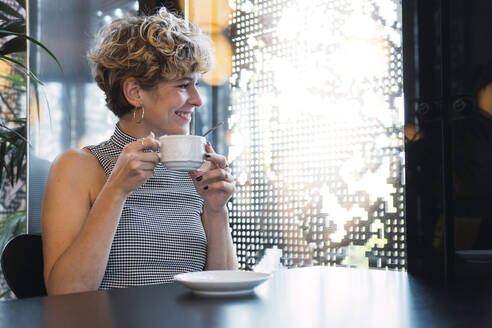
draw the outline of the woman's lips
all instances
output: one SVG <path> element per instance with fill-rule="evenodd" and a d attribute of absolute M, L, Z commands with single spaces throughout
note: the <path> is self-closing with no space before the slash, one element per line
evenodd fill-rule
<path fill-rule="evenodd" d="M 179 117 L 187 122 L 191 121 L 192 112 L 175 112 L 176 115 L 179 116 Z"/>

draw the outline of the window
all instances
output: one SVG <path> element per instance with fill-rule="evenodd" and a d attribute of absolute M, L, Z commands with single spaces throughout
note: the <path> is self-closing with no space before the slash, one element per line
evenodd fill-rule
<path fill-rule="evenodd" d="M 233 50 L 228 127 L 230 134 L 228 155 L 237 181 L 238 190 L 229 205 L 233 238 L 242 268 L 254 269 L 269 248 L 281 249 L 283 265 L 290 267 L 313 265 L 341 265 L 405 270 L 406 246 L 405 237 L 403 103 L 401 29 L 401 0 L 365 0 L 353 1 L 319 0 L 308 1 L 294 0 L 237 0 L 227 2 L 232 10 L 229 17 L 230 40 Z"/>

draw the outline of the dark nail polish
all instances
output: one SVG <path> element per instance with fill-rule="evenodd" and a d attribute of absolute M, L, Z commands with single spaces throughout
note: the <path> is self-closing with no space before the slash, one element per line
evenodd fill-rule
<path fill-rule="evenodd" d="M 203 177 L 201 176 L 200 176 L 196 178 L 196 181 L 201 181 Z"/>
<path fill-rule="evenodd" d="M 212 156 L 209 154 L 205 154 L 205 158 L 206 157 L 208 158 Z"/>
<path fill-rule="evenodd" d="M 208 186 L 206 186 L 202 189 L 207 190 L 208 188 Z"/>

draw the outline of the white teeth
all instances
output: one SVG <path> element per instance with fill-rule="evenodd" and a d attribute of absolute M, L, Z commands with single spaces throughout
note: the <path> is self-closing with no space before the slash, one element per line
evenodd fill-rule
<path fill-rule="evenodd" d="M 181 117 L 187 118 L 192 114 L 188 113 L 180 112 L 176 112 L 177 115 Z"/>

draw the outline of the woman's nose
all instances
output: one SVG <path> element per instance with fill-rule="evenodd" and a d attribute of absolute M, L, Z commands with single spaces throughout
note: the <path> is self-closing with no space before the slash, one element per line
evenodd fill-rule
<path fill-rule="evenodd" d="M 189 100 L 190 104 L 191 104 L 196 107 L 200 107 L 203 103 L 199 92 L 197 88 L 195 87 L 193 87 L 191 92 Z"/>

